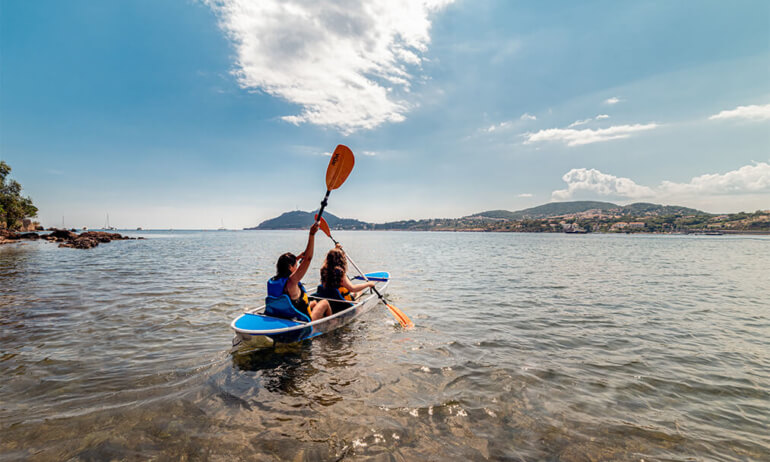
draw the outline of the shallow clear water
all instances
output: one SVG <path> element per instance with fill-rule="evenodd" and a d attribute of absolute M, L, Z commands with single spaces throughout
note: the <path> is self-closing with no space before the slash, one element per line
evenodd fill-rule
<path fill-rule="evenodd" d="M 143 232 L 147 240 L 111 242 L 90 250 L 61 249 L 43 242 L 0 246 L 0 460 L 214 459 L 323 460 L 373 458 L 377 460 L 769 460 L 770 454 L 770 238 L 730 237 L 370 232 L 337 232 L 336 236 L 365 271 L 388 270 L 393 276 L 388 298 L 416 322 L 415 330 L 400 330 L 383 306 L 335 332 L 306 343 L 265 351 L 231 351 L 230 321 L 245 309 L 259 305 L 279 253 L 304 249 L 305 232 Z M 330 241 L 319 234 L 313 276 Z"/>

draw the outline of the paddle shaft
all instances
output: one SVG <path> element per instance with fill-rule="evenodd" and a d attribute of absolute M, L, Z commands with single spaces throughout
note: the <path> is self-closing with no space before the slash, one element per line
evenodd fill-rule
<path fill-rule="evenodd" d="M 316 217 L 316 222 L 318 222 L 321 220 L 322 214 L 324 210 L 328 203 L 328 198 L 330 194 L 331 190 L 327 189 L 326 193 L 322 201 L 321 202 L 321 206 L 318 213 Z M 336 245 L 336 240 L 335 243 Z"/>

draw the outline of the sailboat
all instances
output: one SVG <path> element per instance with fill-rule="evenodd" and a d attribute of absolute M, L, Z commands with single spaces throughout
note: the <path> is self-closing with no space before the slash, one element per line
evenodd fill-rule
<path fill-rule="evenodd" d="M 107 212 L 106 216 L 106 220 L 105 225 L 103 229 L 106 230 L 116 230 L 116 228 L 115 227 L 111 227 L 109 221 L 109 215 Z"/>
<path fill-rule="evenodd" d="M 221 227 L 217 229 L 219 230 L 217 231 L 224 231 L 228 230 L 224 227 L 223 219 L 221 217 Z"/>

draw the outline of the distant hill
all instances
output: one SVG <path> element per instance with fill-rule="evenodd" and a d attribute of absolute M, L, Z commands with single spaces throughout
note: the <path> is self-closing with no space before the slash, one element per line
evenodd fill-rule
<path fill-rule="evenodd" d="M 307 212 L 303 211 L 289 211 L 277 217 L 263 221 L 258 226 L 244 229 L 249 230 L 266 230 L 289 229 L 307 229 L 312 225 L 316 211 Z M 354 229 L 370 229 L 371 225 L 365 222 L 353 219 L 340 218 L 326 211 L 323 216 L 331 228 Z"/>
<path fill-rule="evenodd" d="M 622 207 L 623 214 L 636 215 L 672 215 L 676 214 L 685 215 L 707 215 L 707 213 L 699 210 L 680 206 L 672 206 L 649 203 L 634 203 Z"/>
<path fill-rule="evenodd" d="M 327 212 L 323 215 L 332 229 L 405 229 L 424 230 L 462 228 L 478 228 L 494 223 L 502 223 L 527 219 L 542 219 L 577 214 L 593 210 L 599 210 L 608 214 L 633 217 L 669 215 L 710 215 L 705 212 L 686 207 L 663 205 L 648 203 L 635 203 L 624 206 L 608 202 L 592 201 L 573 201 L 569 202 L 553 202 L 534 207 L 513 212 L 505 210 L 492 210 L 456 219 L 448 218 L 438 219 L 409 220 L 377 224 L 373 224 L 353 219 L 339 218 Z M 291 211 L 274 218 L 264 221 L 255 227 L 244 229 L 255 230 L 286 229 L 308 229 L 313 222 L 315 212 Z"/>
<path fill-rule="evenodd" d="M 480 217 L 492 219 L 496 219 L 515 220 L 517 216 L 518 212 L 513 212 L 505 210 L 489 210 L 491 211 L 486 211 L 473 215 L 463 218 L 471 218 Z"/>
<path fill-rule="evenodd" d="M 465 218 L 480 217 L 492 219 L 520 220 L 525 219 L 540 219 L 580 213 L 592 210 L 599 210 L 609 212 L 614 212 L 620 215 L 670 215 L 674 214 L 687 215 L 701 215 L 706 213 L 698 210 L 679 206 L 667 206 L 650 203 L 636 203 L 623 206 L 614 203 L 595 201 L 572 201 L 570 202 L 553 202 L 534 207 L 513 212 L 502 210 L 485 211 Z"/>
<path fill-rule="evenodd" d="M 534 207 L 513 212 L 502 210 L 495 210 L 483 212 L 471 216 L 482 217 L 499 219 L 518 220 L 526 218 L 545 218 L 583 212 L 594 209 L 605 210 L 616 209 L 622 206 L 608 202 L 590 201 L 573 201 L 571 202 L 553 202 Z"/>

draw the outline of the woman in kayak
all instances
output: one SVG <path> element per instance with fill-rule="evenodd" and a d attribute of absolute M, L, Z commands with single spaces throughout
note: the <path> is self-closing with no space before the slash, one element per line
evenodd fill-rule
<path fill-rule="evenodd" d="M 360 284 L 353 285 L 347 276 L 347 259 L 339 243 L 335 248 L 330 250 L 327 254 L 325 261 L 321 269 L 321 284 L 319 287 L 319 292 L 331 297 L 336 298 L 342 297 L 343 300 L 352 301 L 356 299 L 360 292 L 375 285 L 371 280 Z M 340 304 L 334 303 L 334 305 L 342 305 L 336 309 L 332 310 L 336 312 L 349 306 L 348 304 Z M 339 291 L 339 296 L 335 291 Z"/>
<path fill-rule="evenodd" d="M 277 272 L 275 276 L 268 281 L 268 297 L 279 297 L 284 294 L 288 295 L 294 308 L 303 314 L 307 312 L 312 322 L 332 314 L 331 306 L 326 300 L 314 301 L 309 301 L 307 293 L 301 282 L 309 267 L 314 251 L 314 236 L 318 229 L 320 223 L 316 222 L 310 228 L 307 246 L 303 252 L 296 256 L 289 252 L 282 254 L 279 258 L 276 266 Z"/>

